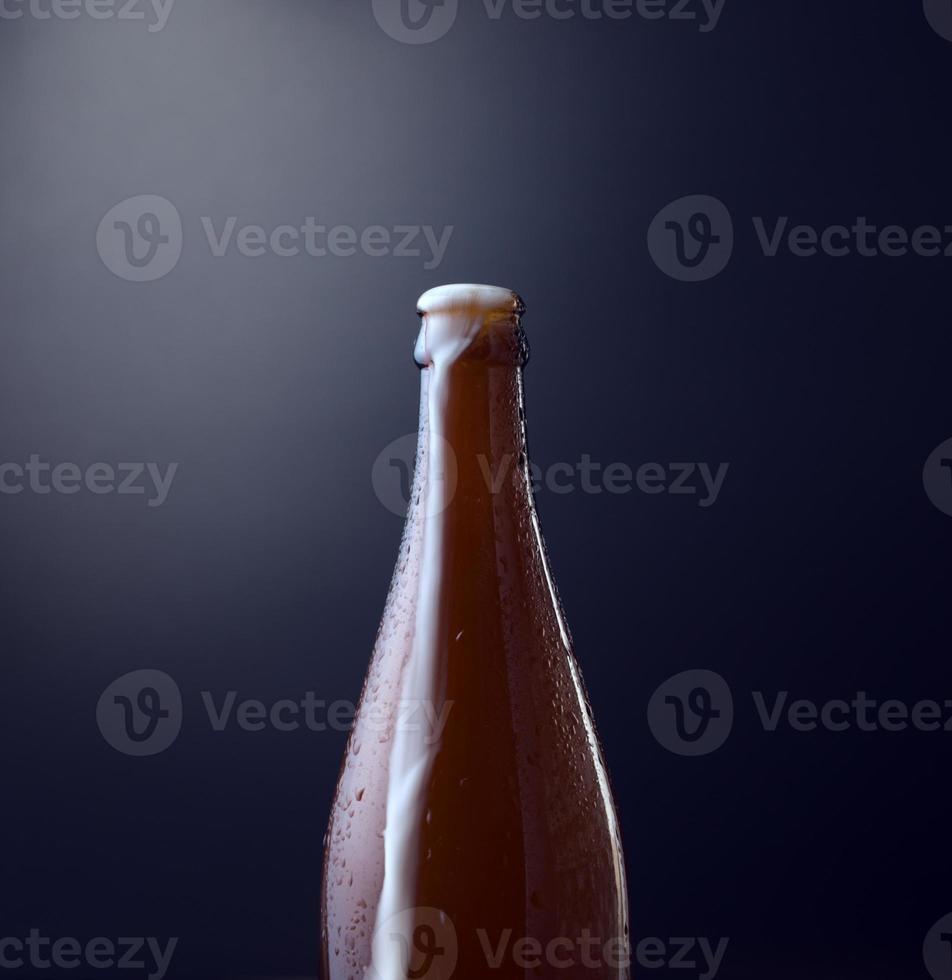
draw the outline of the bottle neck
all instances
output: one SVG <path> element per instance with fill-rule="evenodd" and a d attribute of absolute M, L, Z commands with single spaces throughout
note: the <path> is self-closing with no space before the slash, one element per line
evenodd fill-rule
<path fill-rule="evenodd" d="M 527 601 L 536 583 L 548 577 L 529 480 L 524 419 L 522 371 L 528 353 L 520 325 L 521 301 L 508 292 L 510 308 L 503 308 L 492 293 L 493 309 L 477 309 L 457 302 L 457 293 L 450 308 L 426 311 L 415 357 L 422 368 L 420 435 L 413 499 L 408 522 L 408 547 L 418 556 L 421 588 L 417 637 L 439 647 L 448 643 L 458 650 L 457 637 L 464 636 L 462 648 L 479 638 L 480 645 L 503 649 L 504 625 L 512 602 Z"/>
<path fill-rule="evenodd" d="M 521 366 L 474 365 L 458 362 L 445 368 L 434 365 L 424 369 L 421 380 L 421 408 L 420 501 L 424 508 L 422 516 L 428 522 L 441 516 L 443 523 L 465 521 L 491 529 L 499 512 L 531 503 L 528 475 Z"/>
<path fill-rule="evenodd" d="M 414 357 L 422 370 L 421 435 L 419 476 L 423 477 L 420 496 L 427 522 L 443 514 L 444 524 L 455 517 L 491 527 L 493 512 L 500 507 L 531 506 L 526 458 L 522 381 L 522 369 L 529 355 L 521 325 L 522 301 L 510 291 L 480 286 L 453 286 L 430 291 L 420 299 L 422 323 Z"/>

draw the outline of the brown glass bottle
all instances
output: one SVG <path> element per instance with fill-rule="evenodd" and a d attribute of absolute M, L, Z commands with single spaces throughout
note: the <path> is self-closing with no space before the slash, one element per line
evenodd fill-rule
<path fill-rule="evenodd" d="M 425 293 L 418 306 L 423 323 L 414 358 L 423 369 L 419 437 L 413 490 L 400 553 L 337 789 L 326 842 L 322 896 L 324 980 L 416 980 L 628 977 L 628 931 L 624 863 L 608 781 L 538 525 L 528 476 L 522 385 L 527 348 L 521 327 L 522 301 L 510 291 L 484 286 L 447 286 Z"/>

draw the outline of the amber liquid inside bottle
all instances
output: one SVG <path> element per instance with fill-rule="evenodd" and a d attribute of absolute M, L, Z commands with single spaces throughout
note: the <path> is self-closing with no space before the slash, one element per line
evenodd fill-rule
<path fill-rule="evenodd" d="M 479 978 L 627 978 L 628 928 L 623 858 L 608 781 L 539 529 L 528 475 L 521 380 L 527 349 L 521 327 L 522 302 L 510 291 L 478 286 L 452 286 L 431 291 L 420 299 L 422 326 L 415 357 L 422 370 L 420 433 L 413 490 L 400 553 L 337 789 L 326 844 L 323 897 L 323 964 L 325 980 L 475 980 Z"/>

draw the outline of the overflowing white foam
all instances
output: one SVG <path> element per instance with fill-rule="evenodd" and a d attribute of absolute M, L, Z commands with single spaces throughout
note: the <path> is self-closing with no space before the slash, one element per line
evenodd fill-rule
<path fill-rule="evenodd" d="M 447 285 L 426 292 L 417 303 L 423 321 L 415 352 L 417 363 L 428 368 L 423 377 L 422 396 L 426 405 L 425 430 L 425 492 L 415 519 L 422 521 L 422 557 L 419 570 L 413 639 L 401 686 L 402 701 L 429 700 L 437 707 L 445 698 L 439 668 L 439 625 L 444 527 L 440 516 L 449 504 L 448 494 L 454 492 L 444 477 L 453 463 L 443 427 L 451 366 L 463 355 L 491 315 L 515 315 L 522 311 L 522 300 L 511 290 L 483 285 Z M 440 745 L 428 731 L 413 730 L 413 726 L 396 726 L 389 764 L 384 841 L 384 874 L 369 972 L 373 980 L 404 980 L 408 966 L 406 958 L 412 947 L 412 935 L 394 935 L 395 922 L 412 932 L 414 915 L 403 915 L 414 906 L 420 830 L 426 819 L 425 792 Z"/>
<path fill-rule="evenodd" d="M 377 916 L 378 927 L 374 938 L 370 974 L 375 980 L 404 980 L 407 970 L 406 956 L 412 948 L 412 917 L 401 915 L 415 905 L 413 895 L 419 851 L 419 832 L 425 818 L 425 792 L 439 744 L 425 728 L 397 725 L 389 765 L 384 842 L 384 876 Z M 424 381 L 424 396 L 427 400 L 427 427 L 425 492 L 418 519 L 422 521 L 422 558 L 420 563 L 413 640 L 402 682 L 401 699 L 405 702 L 422 699 L 435 704 L 442 700 L 437 687 L 438 625 L 443 529 L 439 516 L 448 504 L 446 481 L 439 478 L 447 466 L 441 420 L 441 403 L 445 395 L 444 369 L 435 367 Z M 411 931 L 409 936 L 393 936 L 394 923 L 403 922 Z"/>
<path fill-rule="evenodd" d="M 415 359 L 419 365 L 446 365 L 457 359 L 476 338 L 487 317 L 493 314 L 516 314 L 522 310 L 522 302 L 517 294 L 510 290 L 499 287 L 471 284 L 458 284 L 438 287 L 425 292 L 418 301 L 418 311 L 423 317 L 423 323 L 415 350 Z"/>

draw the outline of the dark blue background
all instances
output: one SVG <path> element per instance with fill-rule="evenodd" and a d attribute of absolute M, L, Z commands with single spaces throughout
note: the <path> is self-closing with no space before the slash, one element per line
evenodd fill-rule
<path fill-rule="evenodd" d="M 718 29 L 703 35 L 689 22 L 490 19 L 470 1 L 445 39 L 418 47 L 396 43 L 375 24 L 369 1 L 179 0 L 163 32 L 114 21 L 0 20 L 0 311 L 0 444 L 2 461 L 179 461 L 167 504 L 150 510 L 141 497 L 0 496 L 3 787 L 0 934 L 180 936 L 173 977 L 307 976 L 316 969 L 322 836 L 345 735 L 210 730 L 199 692 L 258 698 L 357 698 L 398 545 L 401 523 L 376 500 L 369 471 L 382 447 L 415 427 L 418 377 L 410 359 L 416 296 L 439 281 L 491 282 L 516 288 L 528 302 L 527 418 L 535 461 L 730 462 L 726 485 L 713 508 L 676 495 L 539 494 L 541 520 L 613 778 L 628 855 L 634 936 L 730 936 L 721 977 L 924 978 L 920 945 L 931 924 L 952 910 L 949 877 L 949 734 L 764 733 L 749 698 L 754 689 L 823 701 L 865 690 L 878 699 L 948 698 L 948 557 L 952 523 L 923 493 L 922 463 L 952 432 L 948 259 L 762 256 L 749 219 L 940 226 L 952 222 L 947 103 L 952 45 L 931 30 L 918 3 L 727 1 Z M 441 268 L 398 258 L 212 258 L 198 222 L 232 215 L 241 223 L 452 224 L 455 230 Z M 647 698 L 668 675 L 697 666 L 721 672 L 737 698 L 735 730 L 722 750 L 697 760 L 666 753 L 645 723 Z M 695 192 L 718 196 L 733 213 L 738 242 L 727 270 L 709 282 L 685 285 L 661 274 L 644 245 L 649 221 L 669 201 Z M 183 734 L 163 755 L 136 760 L 103 741 L 94 716 L 99 693 L 119 675 L 144 666 L 169 672 L 186 699 Z M 126 283 L 105 269 L 95 248 L 98 220 L 120 199 L 161 194 L 181 211 L 186 247 L 177 269 L 153 284 Z"/>

